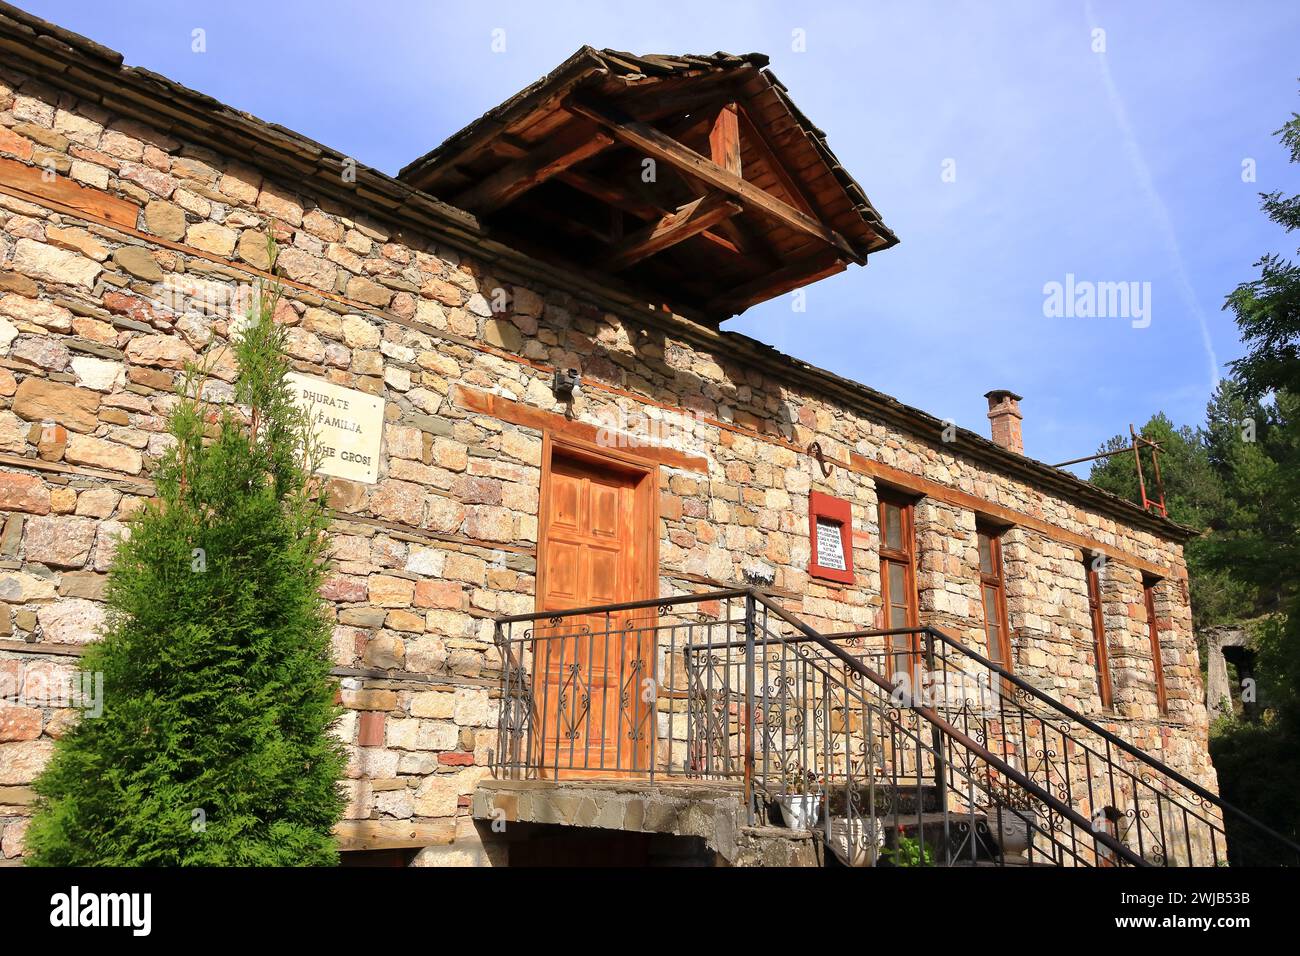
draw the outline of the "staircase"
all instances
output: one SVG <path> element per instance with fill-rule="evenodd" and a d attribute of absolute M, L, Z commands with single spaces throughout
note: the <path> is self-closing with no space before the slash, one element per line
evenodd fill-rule
<path fill-rule="evenodd" d="M 761 592 L 745 589 L 653 601 L 499 618 L 496 633 L 502 660 L 501 710 L 493 767 L 499 780 L 567 780 L 625 778 L 716 781 L 737 784 L 747 827 L 787 827 L 813 833 L 829 866 L 1207 866 L 1300 861 L 1300 847 L 1206 789 L 933 627 L 820 634 Z"/>

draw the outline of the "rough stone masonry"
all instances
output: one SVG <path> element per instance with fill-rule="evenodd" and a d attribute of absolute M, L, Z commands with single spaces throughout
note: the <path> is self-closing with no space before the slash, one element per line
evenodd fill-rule
<path fill-rule="evenodd" d="M 598 429 L 621 414 L 677 415 L 678 426 L 659 443 L 659 594 L 666 596 L 737 584 L 754 564 L 771 569 L 784 604 L 817 628 L 860 629 L 880 622 L 878 489 L 909 475 L 916 502 L 919 615 L 980 650 L 984 641 L 974 499 L 1019 516 L 1002 538 L 1016 672 L 1208 787 L 1215 787 L 1179 529 L 1063 476 L 1056 481 L 973 435 L 945 443 L 939 421 L 784 358 L 740 336 L 725 336 L 672 314 L 620 310 L 485 242 L 481 249 L 433 221 L 424 231 L 396 220 L 386 199 L 360 191 L 346 203 L 246 149 L 217 150 L 164 108 L 167 97 L 197 111 L 221 108 L 186 90 L 150 102 L 124 79 L 120 98 L 81 92 L 71 66 L 85 63 L 102 91 L 106 66 L 85 48 L 44 44 L 48 71 L 7 52 L 0 74 L 0 687 L 0 855 L 21 859 L 34 778 L 79 711 L 46 692 L 63 684 L 103 621 L 103 585 L 115 546 L 152 493 L 149 473 L 168 440 L 163 428 L 180 368 L 200 356 L 218 357 L 205 397 L 230 402 L 233 368 L 224 351 L 239 292 L 266 269 L 266 236 L 277 238 L 286 293 L 280 311 L 297 371 L 384 399 L 379 479 L 372 484 L 332 479 L 332 573 L 322 593 L 336 619 L 333 648 L 347 714 L 338 731 L 350 750 L 344 847 L 420 847 L 420 864 L 487 863 L 469 809 L 496 737 L 494 615 L 533 611 L 544 429 Z M 854 585 L 809 576 L 808 495 L 816 490 L 851 502 Z M 1081 540 L 1108 554 L 1103 600 L 1115 706 L 1103 712 L 1098 695 Z M 1169 709 L 1158 711 L 1143 601 L 1142 572 L 1159 568 L 1158 623 Z M 570 409 L 551 389 L 554 369 L 580 369 L 583 388 Z M 838 466 L 826 476 L 807 450 L 812 441 Z"/>

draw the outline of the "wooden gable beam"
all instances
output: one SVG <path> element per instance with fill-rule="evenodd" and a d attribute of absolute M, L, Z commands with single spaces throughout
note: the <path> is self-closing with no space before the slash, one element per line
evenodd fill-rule
<path fill-rule="evenodd" d="M 565 101 L 565 109 L 600 125 L 619 141 L 658 161 L 667 163 L 706 185 L 736 198 L 749 210 L 761 213 L 799 232 L 813 236 L 833 247 L 850 260 L 861 263 L 866 260 L 839 233 L 773 195 L 751 184 L 645 123 L 622 117 L 605 108 L 584 100 L 571 98 Z"/>
<path fill-rule="evenodd" d="M 614 245 L 606 256 L 602 257 L 601 264 L 612 271 L 618 271 L 702 232 L 722 221 L 741 212 L 742 207 L 719 194 L 711 194 L 690 202 L 629 236 L 621 242 Z"/>
<path fill-rule="evenodd" d="M 572 123 L 527 153 L 454 197 L 453 204 L 480 215 L 491 213 L 568 168 L 612 146 L 615 141 L 612 136 L 586 123 Z"/>

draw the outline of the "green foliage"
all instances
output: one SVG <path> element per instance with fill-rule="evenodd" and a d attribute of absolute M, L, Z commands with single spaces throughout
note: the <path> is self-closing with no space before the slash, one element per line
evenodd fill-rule
<path fill-rule="evenodd" d="M 1281 390 L 1300 395 L 1300 267 L 1276 254 L 1268 254 L 1255 263 L 1260 270 L 1259 278 L 1242 284 L 1229 295 L 1225 307 L 1232 310 L 1249 350 L 1245 356 L 1231 364 L 1249 394 L 1258 395 Z M 1261 195 L 1262 208 L 1268 217 L 1289 233 L 1300 227 L 1300 194 L 1285 196 L 1279 191 Z M 1289 152 L 1291 163 L 1300 163 L 1300 114 L 1293 113 L 1291 119 L 1275 133 Z"/>
<path fill-rule="evenodd" d="M 1211 728 L 1211 752 L 1224 798 L 1300 843 L 1300 701 L 1300 267 L 1274 254 L 1259 259 L 1260 277 L 1237 286 L 1224 305 L 1234 313 L 1248 353 L 1231 364 L 1233 378 L 1224 381 L 1208 403 L 1205 426 L 1175 428 L 1164 415 L 1156 415 L 1141 432 L 1162 444 L 1161 466 L 1171 518 L 1204 532 L 1185 547 L 1195 624 L 1198 631 L 1210 625 L 1234 623 L 1250 627 L 1255 636 L 1258 722 L 1231 715 Z M 1232 861 L 1295 863 L 1293 858 L 1272 858 L 1274 845 L 1230 815 L 1226 820 Z M 1136 468 L 1131 453 L 1094 464 L 1091 480 L 1115 493 L 1137 501 Z M 1273 192 L 1261 195 L 1264 212 L 1289 233 L 1300 226 L 1300 196 Z M 1300 113 L 1277 132 L 1293 163 L 1300 162 Z M 1128 438 L 1118 435 L 1101 447 L 1104 452 L 1126 446 Z M 1148 461 L 1144 472 L 1150 489 L 1153 476 Z"/>
<path fill-rule="evenodd" d="M 38 806 L 28 839 L 37 865 L 328 865 L 338 862 L 331 831 L 342 810 L 343 750 L 327 731 L 338 716 L 330 670 L 330 624 L 317 592 L 324 573 L 326 509 L 311 473 L 314 457 L 309 419 L 294 406 L 285 379 L 284 330 L 272 321 L 279 289 L 259 293 L 233 346 L 240 370 L 236 406 L 215 407 L 200 399 L 204 371 L 189 368 L 168 423 L 174 442 L 156 472 L 158 498 L 134 520 L 108 574 L 109 615 L 103 640 L 89 647 L 83 668 L 104 675 L 104 709 L 100 717 L 87 716 L 62 740 L 37 784 Z"/>
<path fill-rule="evenodd" d="M 1203 545 L 1203 560 L 1219 577 L 1232 582 L 1262 616 L 1255 626 L 1257 690 L 1262 719 L 1253 723 L 1234 716 L 1216 723 L 1211 732 L 1211 751 L 1224 798 L 1300 843 L 1300 805 L 1294 797 L 1300 789 L 1300 268 L 1277 255 L 1266 255 L 1257 262 L 1260 277 L 1242 284 L 1228 296 L 1225 307 L 1233 311 L 1248 353 L 1231 364 L 1240 386 L 1217 394 L 1209 409 L 1206 444 L 1212 463 L 1224 482 L 1225 506 L 1215 529 Z M 1233 858 L 1262 862 L 1296 862 L 1289 858 L 1267 859 L 1272 847 L 1228 818 L 1228 842 Z M 1261 195 L 1264 213 L 1288 232 L 1300 227 L 1300 196 L 1273 192 Z M 1300 114 L 1294 114 L 1278 134 L 1293 163 L 1300 163 Z M 1241 420 L 1253 424 L 1255 441 L 1245 441 L 1236 433 Z"/>
<path fill-rule="evenodd" d="M 1226 506 L 1224 481 L 1212 460 L 1204 431 L 1187 426 L 1177 427 L 1162 413 L 1158 413 L 1139 430 L 1142 436 L 1161 444 L 1160 467 L 1170 519 L 1204 532 L 1220 521 Z M 1206 561 L 1205 538 L 1193 538 L 1185 547 L 1192 605 L 1197 627 L 1251 613 L 1255 599 L 1251 590 Z M 1090 476 L 1091 482 L 1126 499 L 1140 502 L 1136 461 L 1131 451 L 1094 462 Z M 1143 449 L 1141 457 L 1148 498 L 1157 497 L 1154 459 L 1150 449 Z M 1129 436 L 1117 435 L 1105 442 L 1099 451 L 1115 451 L 1130 446 Z"/>
<path fill-rule="evenodd" d="M 881 861 L 896 867 L 911 867 L 928 866 L 933 864 L 933 852 L 927 844 L 899 833 L 895 846 L 884 848 L 881 852 L 880 857 Z"/>
<path fill-rule="evenodd" d="M 1295 796 L 1300 774 L 1300 738 L 1293 723 L 1270 711 L 1263 721 L 1254 724 L 1237 717 L 1222 718 L 1211 728 L 1210 751 L 1218 775 L 1220 794 L 1228 802 L 1242 809 L 1296 843 L 1300 843 L 1300 805 Z M 1295 858 L 1253 827 L 1243 826 L 1235 816 L 1228 815 L 1225 820 L 1230 863 L 1257 865 L 1295 865 Z"/>
<path fill-rule="evenodd" d="M 1160 470 L 1170 517 L 1179 522 L 1197 528 L 1205 528 L 1221 506 L 1223 492 L 1219 479 L 1211 465 L 1199 430 L 1187 426 L 1177 427 L 1162 413 L 1157 413 L 1139 431 L 1143 437 L 1160 444 Z M 1131 451 L 1094 462 L 1090 478 L 1094 483 L 1130 500 L 1140 501 L 1135 459 Z M 1148 498 L 1157 498 L 1153 453 L 1144 447 L 1141 451 L 1144 477 Z M 1114 451 L 1130 446 L 1130 438 L 1125 435 L 1116 435 L 1102 445 L 1100 452 Z"/>

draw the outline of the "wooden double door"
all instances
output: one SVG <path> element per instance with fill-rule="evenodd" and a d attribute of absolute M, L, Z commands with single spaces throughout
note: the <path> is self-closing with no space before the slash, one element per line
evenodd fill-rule
<path fill-rule="evenodd" d="M 595 612 L 537 621 L 533 641 L 535 756 L 545 776 L 632 776 L 647 770 L 653 754 L 656 722 L 655 607 L 614 612 Z M 586 445 L 545 441 L 538 556 L 537 611 L 565 611 L 638 602 L 657 597 L 657 469 Z"/>

